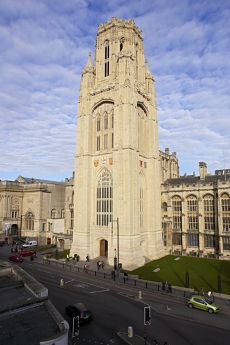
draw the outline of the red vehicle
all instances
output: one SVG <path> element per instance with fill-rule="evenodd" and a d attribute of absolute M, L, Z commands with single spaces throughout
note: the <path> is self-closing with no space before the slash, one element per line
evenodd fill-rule
<path fill-rule="evenodd" d="M 18 262 L 23 262 L 24 261 L 22 256 L 15 254 L 13 254 L 9 256 L 9 260 L 11 261 Z"/>
<path fill-rule="evenodd" d="M 18 254 L 23 257 L 27 256 L 31 256 L 37 254 L 33 251 L 31 250 L 27 250 L 24 249 L 20 250 Z"/>

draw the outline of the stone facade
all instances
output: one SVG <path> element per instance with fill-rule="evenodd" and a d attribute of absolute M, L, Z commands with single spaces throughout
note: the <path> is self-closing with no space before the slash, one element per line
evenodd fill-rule
<path fill-rule="evenodd" d="M 116 259 L 127 267 L 143 265 L 146 261 L 163 256 L 163 245 L 161 229 L 160 204 L 160 162 L 158 144 L 158 130 L 157 111 L 154 80 L 144 56 L 144 46 L 141 32 L 132 20 L 127 21 L 114 18 L 103 25 L 99 25 L 96 43 L 94 65 L 90 55 L 87 64 L 83 70 L 79 98 L 77 130 L 77 149 L 75 163 L 74 223 L 73 242 L 71 248 L 71 254 L 77 253 L 81 256 L 88 254 L 92 259 L 106 254 L 111 265 Z"/>
<path fill-rule="evenodd" d="M 32 178 L 25 178 L 20 176 L 14 181 L 0 181 L 0 232 L 1 238 L 8 237 L 11 243 L 14 238 L 21 237 L 37 240 L 39 245 L 54 243 L 55 233 L 55 220 L 59 219 L 63 221 L 63 233 L 64 231 L 64 222 L 65 212 L 64 208 L 65 202 L 65 183 L 40 180 Z M 60 220 L 58 225 L 56 224 L 57 229 L 60 229 Z"/>
<path fill-rule="evenodd" d="M 162 217 L 162 223 L 164 242 L 168 252 L 176 254 L 188 255 L 206 257 L 212 257 L 226 259 L 230 259 L 230 170 L 226 169 L 216 171 L 214 176 L 207 173 L 207 165 L 203 162 L 199 162 L 200 176 L 183 176 L 179 178 L 169 179 L 164 182 L 161 189 Z"/>

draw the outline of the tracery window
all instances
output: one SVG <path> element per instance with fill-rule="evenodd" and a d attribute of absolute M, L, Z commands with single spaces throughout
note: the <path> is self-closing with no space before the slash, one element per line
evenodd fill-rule
<path fill-rule="evenodd" d="M 53 209 L 51 211 L 51 217 L 52 219 L 56 218 L 56 211 L 57 210 Z"/>
<path fill-rule="evenodd" d="M 172 207 L 173 219 L 173 223 L 172 225 L 173 229 L 182 230 L 182 202 L 180 197 L 178 196 L 176 196 L 172 198 Z"/>
<path fill-rule="evenodd" d="M 114 146 L 114 119 L 113 104 L 104 103 L 102 106 L 98 107 L 96 115 L 96 125 L 95 123 L 96 129 L 95 127 L 96 133 L 95 131 L 96 137 L 96 151 L 100 152 L 107 151 L 107 152 L 111 150 Z"/>
<path fill-rule="evenodd" d="M 109 41 L 106 41 L 105 44 L 105 69 L 104 73 L 105 77 L 109 76 L 109 64 L 110 50 Z"/>
<path fill-rule="evenodd" d="M 172 233 L 172 239 L 173 245 L 182 245 L 182 237 L 180 233 L 176 232 L 174 233 Z"/>
<path fill-rule="evenodd" d="M 187 199 L 187 213 L 188 229 L 191 230 L 198 230 L 198 202 L 196 197 L 194 196 L 189 196 Z"/>
<path fill-rule="evenodd" d="M 25 221 L 26 229 L 29 230 L 34 230 L 34 216 L 32 212 L 28 212 L 25 217 Z"/>
<path fill-rule="evenodd" d="M 110 172 L 106 169 L 104 169 L 99 177 L 97 185 L 96 198 L 96 224 L 99 226 L 108 226 L 109 223 L 112 222 L 113 202 L 112 197 L 113 199 L 113 195 L 112 178 Z"/>
<path fill-rule="evenodd" d="M 223 237 L 223 250 L 230 250 L 230 238 L 228 235 L 227 237 Z"/>
<path fill-rule="evenodd" d="M 221 196 L 222 218 L 223 228 L 223 231 L 229 231 L 230 233 L 230 199 L 227 193 L 226 193 Z"/>
<path fill-rule="evenodd" d="M 212 195 L 208 195 L 206 196 L 205 196 L 203 201 L 204 207 L 204 229 L 207 230 L 215 230 L 215 213 L 214 202 L 214 198 Z"/>
<path fill-rule="evenodd" d="M 188 247 L 198 247 L 199 243 L 199 239 L 198 234 L 188 234 Z"/>
<path fill-rule="evenodd" d="M 214 235 L 205 235 L 204 238 L 204 247 L 207 248 L 215 248 L 215 239 Z"/>

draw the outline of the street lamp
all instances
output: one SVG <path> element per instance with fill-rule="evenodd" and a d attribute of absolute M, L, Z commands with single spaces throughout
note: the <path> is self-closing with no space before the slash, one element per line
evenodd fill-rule
<path fill-rule="evenodd" d="M 186 261 L 186 268 L 185 283 L 185 287 L 188 288 L 189 288 L 189 273 L 188 268 L 188 264 Z"/>
<path fill-rule="evenodd" d="M 116 220 L 112 220 L 112 233 L 113 231 L 113 222 L 116 222 L 117 224 L 117 248 L 115 250 L 115 259 L 116 257 L 116 253 L 117 255 L 117 266 L 118 278 L 119 276 L 119 267 L 120 269 L 119 262 L 119 219 L 118 216 Z"/>

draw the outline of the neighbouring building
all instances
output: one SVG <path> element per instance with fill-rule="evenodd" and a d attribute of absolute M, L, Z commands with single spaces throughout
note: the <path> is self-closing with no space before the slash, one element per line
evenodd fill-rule
<path fill-rule="evenodd" d="M 216 170 L 214 175 L 207 174 L 207 165 L 203 162 L 199 162 L 199 176 L 192 175 L 187 177 L 187 175 L 177 178 L 169 178 L 163 183 L 161 188 L 162 220 L 162 225 L 164 241 L 167 251 L 174 254 L 189 255 L 205 257 L 213 257 L 217 258 L 230 259 L 230 169 Z"/>
<path fill-rule="evenodd" d="M 59 246 L 64 248 L 62 235 L 60 239 L 60 233 L 64 233 L 65 209 L 65 199 L 67 187 L 66 188 L 67 183 L 61 182 L 47 181 L 19 176 L 15 181 L 0 181 L 0 228 L 1 238 L 8 238 L 11 243 L 15 238 L 20 237 L 37 240 L 39 245 L 44 245 L 53 243 L 57 244 L 59 237 L 60 241 Z M 68 244 L 70 247 L 70 237 L 68 230 L 66 236 L 68 239 Z"/>

